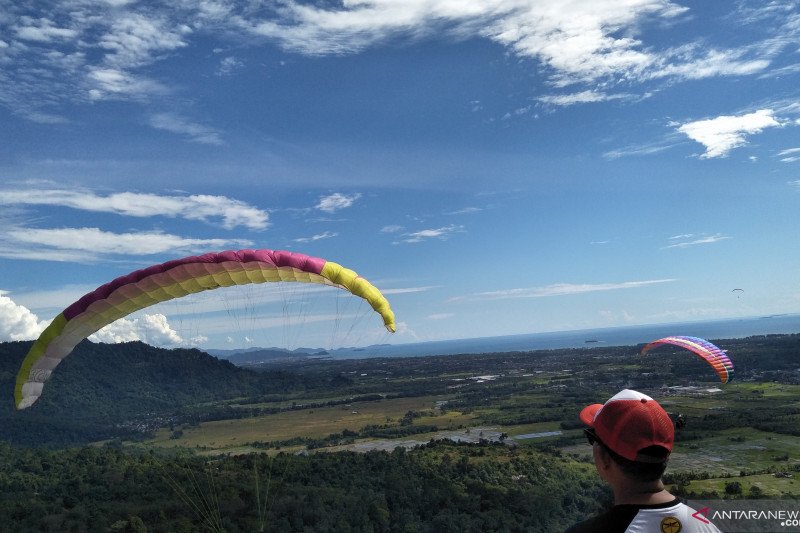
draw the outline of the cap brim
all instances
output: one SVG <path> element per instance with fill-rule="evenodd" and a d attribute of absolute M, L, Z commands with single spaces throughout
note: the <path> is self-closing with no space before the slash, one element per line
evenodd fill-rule
<path fill-rule="evenodd" d="M 590 427 L 594 427 L 594 420 L 597 413 L 603 406 L 602 404 L 593 404 L 586 407 L 581 411 L 579 415 L 579 419 L 585 424 Z"/>

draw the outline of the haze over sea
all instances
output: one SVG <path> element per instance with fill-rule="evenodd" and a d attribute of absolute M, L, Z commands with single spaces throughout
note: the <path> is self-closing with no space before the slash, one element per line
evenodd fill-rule
<path fill-rule="evenodd" d="M 800 314 L 783 314 L 760 317 L 685 323 L 677 323 L 539 333 L 418 343 L 373 346 L 364 348 L 344 348 L 331 351 L 331 357 L 338 359 L 381 357 L 403 357 L 539 350 L 567 348 L 587 348 L 601 346 L 631 346 L 646 343 L 659 338 L 671 335 L 695 336 L 714 341 L 759 335 L 800 333 Z"/>

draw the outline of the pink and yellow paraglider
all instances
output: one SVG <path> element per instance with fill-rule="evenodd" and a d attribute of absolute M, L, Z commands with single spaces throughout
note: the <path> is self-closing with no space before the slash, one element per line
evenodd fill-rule
<path fill-rule="evenodd" d="M 270 282 L 294 282 L 317 283 L 338 287 L 366 300 L 382 318 L 385 326 L 391 332 L 395 331 L 394 315 L 386 299 L 379 290 L 355 272 L 336 263 L 298 253 L 263 249 L 230 251 L 187 257 L 148 267 L 118 278 L 85 295 L 58 315 L 36 340 L 25 358 L 17 375 L 15 390 L 15 402 L 18 410 L 32 405 L 41 395 L 44 384 L 55 368 L 73 349 L 80 341 L 118 319 L 152 305 L 198 292 L 236 285 Z"/>
<path fill-rule="evenodd" d="M 734 368 L 732 362 L 723 350 L 706 340 L 697 337 L 683 336 L 668 336 L 649 343 L 641 349 L 641 355 L 645 355 L 651 349 L 667 344 L 684 348 L 691 351 L 706 361 L 716 372 L 722 383 L 727 383 L 732 377 Z"/>

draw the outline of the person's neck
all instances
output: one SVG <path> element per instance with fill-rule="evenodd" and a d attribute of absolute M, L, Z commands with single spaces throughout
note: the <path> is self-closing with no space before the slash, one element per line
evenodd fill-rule
<path fill-rule="evenodd" d="M 657 481 L 646 483 L 639 483 L 623 484 L 613 487 L 615 505 L 628 504 L 650 505 L 664 503 L 674 500 L 674 496 L 666 490 L 662 482 L 658 479 Z"/>

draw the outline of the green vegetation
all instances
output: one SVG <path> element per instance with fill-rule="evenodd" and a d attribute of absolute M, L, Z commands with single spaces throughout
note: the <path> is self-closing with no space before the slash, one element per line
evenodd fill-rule
<path fill-rule="evenodd" d="M 582 406 L 605 399 L 625 386 L 657 397 L 670 413 L 683 415 L 687 425 L 680 429 L 666 479 L 672 490 L 687 497 L 754 498 L 800 498 L 800 371 L 797 363 L 800 335 L 776 335 L 716 342 L 732 354 L 737 366 L 736 380 L 721 387 L 704 363 L 674 349 L 639 357 L 637 347 L 596 347 L 583 349 L 390 359 L 284 361 L 248 370 L 195 350 L 160 350 L 138 343 L 115 345 L 82 344 L 58 369 L 39 402 L 29 410 L 15 412 L 11 395 L 15 373 L 30 343 L 0 343 L 0 387 L 9 392 L 0 409 L 4 443 L 0 441 L 0 523 L 14 531 L 556 531 L 607 506 L 611 498 L 594 471 L 576 414 Z"/>
<path fill-rule="evenodd" d="M 578 516 L 599 511 L 610 496 L 593 474 L 565 459 L 529 450 L 521 453 L 502 446 L 433 443 L 409 453 L 401 447 L 392 452 L 346 453 L 294 456 L 281 454 L 271 459 L 258 453 L 209 463 L 197 458 L 134 454 L 106 448 L 88 448 L 56 452 L 40 450 L 13 450 L 6 445 L 0 446 L 0 523 L 14 531 L 109 531 L 116 527 L 124 531 L 135 531 L 135 523 L 149 531 L 443 531 L 561 531 Z"/>

